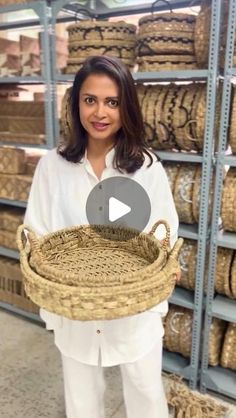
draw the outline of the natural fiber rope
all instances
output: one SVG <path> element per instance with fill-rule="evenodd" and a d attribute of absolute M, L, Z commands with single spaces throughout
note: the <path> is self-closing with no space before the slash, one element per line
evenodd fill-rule
<path fill-rule="evenodd" d="M 169 383 L 167 390 L 167 398 L 168 404 L 173 408 L 174 412 L 173 418 L 224 418 L 226 413 L 228 409 L 224 406 L 218 404 L 206 395 L 199 394 L 198 392 L 190 390 L 182 381 L 182 378 L 174 375 L 170 375 L 163 373 L 163 376 L 167 378 Z"/>

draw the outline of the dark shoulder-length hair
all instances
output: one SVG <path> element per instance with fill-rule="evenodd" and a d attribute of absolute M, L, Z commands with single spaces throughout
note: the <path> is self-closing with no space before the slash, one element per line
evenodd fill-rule
<path fill-rule="evenodd" d="M 121 171 L 125 170 L 126 172 L 130 173 L 134 172 L 142 166 L 144 162 L 146 153 L 150 160 L 149 165 L 153 164 L 153 159 L 152 155 L 148 150 L 145 140 L 145 135 L 143 119 L 137 96 L 135 85 L 131 74 L 127 67 L 118 59 L 106 56 L 95 56 L 87 58 L 82 67 L 76 74 L 69 98 L 68 105 L 68 110 L 71 116 L 71 127 L 69 135 L 64 136 L 58 148 L 59 154 L 67 160 L 73 162 L 80 162 L 84 155 L 87 145 L 87 134 L 81 123 L 79 116 L 79 95 L 82 84 L 89 75 L 94 74 L 105 74 L 117 83 L 119 90 L 119 106 L 121 122 L 121 128 L 116 135 L 114 166 Z"/>

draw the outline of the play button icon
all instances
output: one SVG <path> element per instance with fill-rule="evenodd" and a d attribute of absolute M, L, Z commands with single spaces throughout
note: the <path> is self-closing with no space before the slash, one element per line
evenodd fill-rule
<path fill-rule="evenodd" d="M 113 197 L 112 196 L 109 200 L 109 221 L 113 222 L 127 214 L 131 211 L 131 207 L 122 202 L 117 199 Z"/>
<path fill-rule="evenodd" d="M 88 197 L 86 204 L 86 212 L 88 221 L 90 225 L 104 225 L 128 227 L 133 228 L 139 231 L 143 231 L 149 221 L 151 210 L 151 206 L 149 196 L 143 187 L 137 182 L 129 178 L 122 176 L 116 176 L 104 180 L 100 182 L 93 188 Z"/>

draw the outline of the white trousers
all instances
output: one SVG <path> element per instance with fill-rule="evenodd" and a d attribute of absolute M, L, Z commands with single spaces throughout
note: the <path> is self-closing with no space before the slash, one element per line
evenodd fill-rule
<path fill-rule="evenodd" d="M 168 418 L 168 408 L 163 387 L 161 375 L 162 347 L 161 341 L 146 355 L 134 363 L 120 364 L 123 386 L 123 391 L 127 418 Z M 103 375 L 103 368 L 100 366 L 92 366 L 81 363 L 62 355 L 62 359 L 64 378 L 65 401 L 67 418 L 105 418 L 104 405 L 104 397 L 105 385 Z"/>

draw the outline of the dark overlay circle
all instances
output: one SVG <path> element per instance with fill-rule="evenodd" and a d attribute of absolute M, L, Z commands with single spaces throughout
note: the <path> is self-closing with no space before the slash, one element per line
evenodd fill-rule
<path fill-rule="evenodd" d="M 140 232 L 142 232 L 148 223 L 150 218 L 151 210 L 151 205 L 149 197 L 144 188 L 137 182 L 129 178 L 118 176 L 103 180 L 96 185 L 89 194 L 86 204 L 86 213 L 88 221 L 90 225 L 102 225 L 132 228 Z"/>

